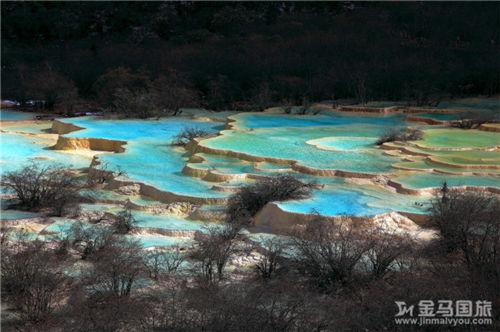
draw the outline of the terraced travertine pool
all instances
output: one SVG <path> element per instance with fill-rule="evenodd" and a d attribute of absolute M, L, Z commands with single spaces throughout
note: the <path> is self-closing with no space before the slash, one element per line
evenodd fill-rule
<path fill-rule="evenodd" d="M 407 115 L 402 113 L 386 115 L 358 114 L 322 110 L 315 115 L 301 115 L 285 114 L 275 110 L 270 113 L 214 113 L 189 110 L 184 113 L 187 117 L 165 118 L 153 120 L 117 120 L 86 117 L 59 120 L 83 128 L 61 136 L 78 139 L 98 138 L 108 140 L 126 141 L 123 152 L 119 153 L 92 151 L 50 150 L 59 136 L 47 134 L 49 121 L 2 125 L 1 142 L 1 174 L 18 169 L 31 161 L 46 163 L 57 162 L 69 167 L 82 168 L 88 167 L 94 154 L 112 169 L 121 169 L 126 175 L 119 180 L 145 184 L 162 192 L 175 194 L 179 201 L 196 198 L 201 210 L 219 209 L 227 197 L 240 187 L 261 177 L 290 172 L 302 180 L 316 182 L 319 186 L 308 199 L 278 203 L 279 208 L 285 212 L 308 214 L 314 211 L 326 216 L 348 215 L 371 216 L 394 211 L 415 214 L 426 214 L 429 194 L 423 191 L 418 195 L 408 195 L 404 188 L 416 190 L 439 187 L 445 180 L 449 186 L 478 186 L 500 191 L 500 133 L 477 130 L 462 130 L 405 121 Z M 139 227 L 147 232 L 134 235 L 147 246 L 167 246 L 182 242 L 164 235 L 177 231 L 195 232 L 202 231 L 206 223 L 188 215 L 159 214 L 148 210 L 159 203 L 155 198 L 122 194 L 110 190 L 94 193 L 98 201 L 131 202 L 147 210 L 134 212 Z M 375 143 L 379 135 L 390 128 L 412 126 L 420 128 L 424 133 L 423 139 L 412 142 L 389 144 L 379 147 Z M 194 127 L 206 130 L 212 134 L 186 149 L 169 145 L 173 137 L 186 127 Z M 423 112 L 416 115 L 443 120 L 453 120 L 459 113 L 440 109 L 438 113 Z M 101 205 L 82 206 L 83 208 L 115 213 L 123 207 Z M 57 220 L 46 229 L 63 230 L 74 220 Z M 17 212 L 8 212 L 5 219 L 27 216 Z M 476 108 L 481 111 L 500 104 L 486 103 Z M 474 109 L 472 102 L 466 101 L 467 109 Z M 19 119 L 26 119 L 24 113 Z"/>

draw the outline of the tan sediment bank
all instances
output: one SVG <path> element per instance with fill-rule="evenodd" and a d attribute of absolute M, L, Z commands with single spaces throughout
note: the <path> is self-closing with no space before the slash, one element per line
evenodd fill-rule
<path fill-rule="evenodd" d="M 217 172 L 216 170 L 201 168 L 197 168 L 187 163 L 182 170 L 182 174 L 194 177 L 196 177 L 209 182 L 223 182 L 233 180 L 243 180 L 248 177 L 248 173 L 240 173 L 236 174 L 224 173 Z"/>
<path fill-rule="evenodd" d="M 82 130 L 85 129 L 85 128 L 74 125 L 74 124 L 63 122 L 59 120 L 56 119 L 52 121 L 52 123 L 51 132 L 57 134 L 62 135 L 70 133 L 74 131 Z"/>
<path fill-rule="evenodd" d="M 76 150 L 80 149 L 98 151 L 121 153 L 125 151 L 124 145 L 128 143 L 125 141 L 97 138 L 84 138 L 66 137 L 62 135 L 79 130 L 86 129 L 69 123 L 66 123 L 55 119 L 52 123 L 51 131 L 54 133 L 59 134 L 56 144 L 51 148 L 55 150 Z"/>
<path fill-rule="evenodd" d="M 478 129 L 480 130 L 494 132 L 500 132 L 500 123 L 488 123 L 480 125 Z"/>
<path fill-rule="evenodd" d="M 107 139 L 93 138 L 79 138 L 59 136 L 57 142 L 51 149 L 58 150 L 76 150 L 80 149 L 98 151 L 111 152 L 120 153 L 125 151 L 124 145 L 128 143 L 125 141 L 111 140 Z"/>
<path fill-rule="evenodd" d="M 177 230 L 173 230 L 157 228 L 140 227 L 135 230 L 132 234 L 142 235 L 146 235 L 157 234 L 165 236 L 179 238 L 179 237 L 186 238 L 194 238 L 196 234 L 199 231 Z"/>
<path fill-rule="evenodd" d="M 441 160 L 437 160 L 438 156 L 430 156 L 425 158 L 435 164 L 444 166 L 449 167 L 456 168 L 477 169 L 500 169 L 500 165 L 488 164 L 455 164 L 446 162 Z"/>
<path fill-rule="evenodd" d="M 431 125 L 445 125 L 449 123 L 449 121 L 445 121 L 437 120 L 430 118 L 421 117 L 417 116 L 409 116 L 404 120 L 412 122 L 420 122 L 425 123 Z"/>
<path fill-rule="evenodd" d="M 282 210 L 276 203 L 269 203 L 254 217 L 254 227 L 258 229 L 264 229 L 275 233 L 284 234 L 289 234 L 311 222 L 316 222 L 327 221 L 336 222 L 341 221 L 344 217 L 338 216 L 334 217 L 328 216 L 321 216 L 319 221 L 317 215 L 292 212 Z M 406 231 L 412 231 L 416 234 L 422 232 L 418 224 L 424 225 L 428 220 L 427 216 L 418 214 L 395 212 L 390 212 L 377 215 L 370 217 L 353 217 L 349 216 L 348 219 L 355 222 L 367 222 L 374 223 L 382 227 L 396 227 Z M 431 235 L 431 232 L 425 236 Z"/>
<path fill-rule="evenodd" d="M 387 181 L 387 185 L 395 189 L 398 193 L 402 194 L 413 195 L 426 195 L 433 194 L 441 188 L 438 187 L 432 187 L 417 189 L 405 187 L 404 185 L 400 183 L 395 180 L 389 180 Z M 465 191 L 489 192 L 496 194 L 500 194 L 500 188 L 495 187 L 481 186 L 454 186 L 453 188 L 454 190 Z"/>
<path fill-rule="evenodd" d="M 223 204 L 227 202 L 227 198 L 213 198 L 197 197 L 181 195 L 166 191 L 163 191 L 152 186 L 141 182 L 134 181 L 128 180 L 124 180 L 112 179 L 109 183 L 106 188 L 111 190 L 121 188 L 119 187 L 134 185 L 139 185 L 140 188 L 139 193 L 140 195 L 148 197 L 163 203 L 187 202 L 194 204 Z"/>

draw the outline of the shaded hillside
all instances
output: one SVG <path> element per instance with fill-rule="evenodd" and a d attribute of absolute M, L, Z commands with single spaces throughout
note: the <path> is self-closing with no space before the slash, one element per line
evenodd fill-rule
<path fill-rule="evenodd" d="M 42 94 L 36 89 L 42 84 L 53 84 L 57 91 L 65 91 L 63 96 L 54 97 L 54 104 L 76 99 L 78 95 L 85 100 L 96 100 L 103 108 L 116 91 L 102 97 L 103 86 L 98 79 L 109 70 L 119 67 L 129 68 L 128 74 L 141 76 L 142 82 L 126 86 L 132 90 L 147 87 L 152 92 L 151 83 L 156 80 L 156 86 L 176 86 L 182 94 L 184 103 L 217 109 L 230 108 L 261 108 L 274 103 L 301 103 L 305 101 L 339 98 L 354 98 L 361 102 L 377 99 L 394 100 L 410 100 L 418 104 L 427 104 L 443 98 L 477 94 L 490 95 L 500 92 L 500 4 L 492 3 L 258 3 L 126 2 L 122 3 L 90 2 L 69 3 L 39 2 L 2 2 L 2 98 L 51 98 L 51 91 Z"/>

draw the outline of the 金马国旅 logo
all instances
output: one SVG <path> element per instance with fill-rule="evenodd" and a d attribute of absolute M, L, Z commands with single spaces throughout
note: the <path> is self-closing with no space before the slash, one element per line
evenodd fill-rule
<path fill-rule="evenodd" d="M 397 312 L 394 319 L 396 324 L 409 325 L 429 325 L 433 324 L 459 326 L 460 325 L 486 325 L 493 324 L 492 311 L 492 302 L 484 300 L 470 301 L 472 300 L 440 300 L 436 301 L 430 300 L 422 300 L 417 303 L 410 305 L 403 301 L 395 301 L 397 308 Z"/>

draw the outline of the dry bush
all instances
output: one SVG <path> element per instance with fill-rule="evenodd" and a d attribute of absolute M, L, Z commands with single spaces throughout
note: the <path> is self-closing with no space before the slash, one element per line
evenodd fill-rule
<path fill-rule="evenodd" d="M 99 294 L 104 296 L 123 297 L 128 297 L 131 293 L 134 284 L 143 271 L 143 249 L 139 242 L 115 235 L 108 237 L 102 248 L 94 253 L 92 257 L 93 263 L 93 268 L 88 274 L 85 282 L 94 294 Z"/>
<path fill-rule="evenodd" d="M 255 267 L 258 275 L 262 280 L 267 281 L 275 277 L 279 270 L 282 266 L 284 262 L 283 256 L 288 248 L 287 243 L 283 240 L 276 238 L 272 238 L 265 241 L 262 246 L 263 250 L 260 260 L 256 263 Z"/>
<path fill-rule="evenodd" d="M 3 179 L 6 186 L 14 191 L 19 202 L 15 207 L 23 210 L 36 211 L 45 208 L 50 208 L 55 215 L 61 215 L 65 207 L 69 204 L 78 202 L 79 196 L 79 191 L 82 187 L 81 183 L 71 171 L 55 164 L 43 166 L 33 163 L 20 170 L 7 173 Z"/>
<path fill-rule="evenodd" d="M 122 170 L 119 165 L 114 171 L 107 162 L 98 161 L 97 164 L 94 164 L 89 168 L 87 180 L 87 184 L 90 188 L 98 186 L 106 183 L 120 176 L 126 176 L 126 172 Z"/>
<path fill-rule="evenodd" d="M 160 279 L 161 276 L 165 275 L 169 275 L 176 272 L 182 264 L 186 259 L 185 255 L 180 251 L 179 247 L 175 246 L 173 248 L 169 248 L 169 250 L 156 250 L 150 251 L 145 255 L 144 262 L 145 269 L 147 270 L 150 278 L 156 280 Z"/>
<path fill-rule="evenodd" d="M 481 125 L 488 122 L 496 122 L 499 120 L 499 116 L 493 111 L 481 111 L 479 112 L 469 112 L 464 114 L 457 120 L 450 122 L 450 126 L 453 127 L 463 129 L 476 129 Z"/>
<path fill-rule="evenodd" d="M 114 230 L 110 227 L 91 226 L 80 222 L 74 222 L 67 233 L 65 240 L 81 255 L 81 259 L 86 259 L 90 258 L 92 259 L 96 252 L 104 249 L 114 235 Z"/>
<path fill-rule="evenodd" d="M 338 222 L 325 221 L 318 217 L 313 221 L 309 222 L 304 228 L 297 231 L 291 239 L 291 246 L 293 254 L 293 263 L 298 272 L 307 278 L 313 287 L 323 292 L 328 292 L 344 288 L 348 289 L 355 285 L 362 285 L 375 280 L 383 278 L 390 272 L 401 271 L 400 265 L 408 264 L 406 260 L 410 261 L 409 257 L 413 252 L 415 244 L 406 233 L 393 230 L 383 229 L 367 223 L 354 221 L 345 216 Z"/>
<path fill-rule="evenodd" d="M 210 135 L 210 133 L 206 130 L 200 128 L 190 127 L 185 127 L 174 137 L 172 142 L 171 144 L 175 146 L 183 146 L 187 144 L 193 140 L 195 138 L 202 137 L 206 137 Z"/>
<path fill-rule="evenodd" d="M 281 201 L 306 198 L 310 196 L 312 190 L 316 185 L 312 183 L 305 183 L 297 179 L 291 175 L 281 175 L 273 177 L 266 178 L 255 183 L 243 187 L 229 198 L 227 213 L 228 222 L 239 224 L 245 224 L 268 203 L 274 201 Z"/>
<path fill-rule="evenodd" d="M 432 200 L 431 217 L 440 229 L 443 243 L 449 251 L 460 250 L 463 254 L 464 259 L 471 272 L 481 279 L 494 281 L 500 284 L 500 200 L 498 195 L 481 192 L 476 192 L 449 190 L 444 185 L 442 191 Z"/>
<path fill-rule="evenodd" d="M 403 128 L 390 128 L 383 132 L 376 142 L 377 146 L 387 142 L 402 141 L 409 141 L 418 140 L 422 138 L 423 134 L 421 130 L 416 128 L 405 127 Z"/>
<path fill-rule="evenodd" d="M 124 209 L 118 212 L 117 214 L 113 225 L 116 232 L 116 233 L 121 234 L 126 234 L 130 232 L 135 226 L 138 222 L 133 215 L 130 208 L 124 208 Z"/>
<path fill-rule="evenodd" d="M 196 261 L 196 272 L 205 282 L 212 283 L 218 280 L 222 280 L 224 276 L 224 270 L 230 258 L 237 252 L 236 239 L 238 235 L 238 230 L 228 225 L 221 227 L 211 227 L 207 228 L 207 234 L 201 237 L 197 241 L 197 246 L 191 254 L 191 258 Z"/>
<path fill-rule="evenodd" d="M 11 248 L 4 247 L 2 250 L 1 261 L 1 274 L 2 298 L 14 304 L 20 311 L 22 320 L 30 322 L 37 322 L 46 320 L 62 299 L 69 281 L 68 277 L 61 271 L 60 267 L 61 263 L 51 251 L 46 247 L 45 243 L 36 241 L 34 242 L 26 242 Z"/>

